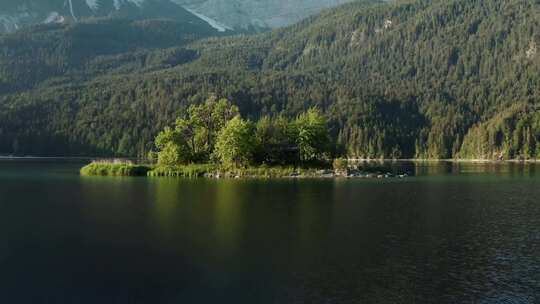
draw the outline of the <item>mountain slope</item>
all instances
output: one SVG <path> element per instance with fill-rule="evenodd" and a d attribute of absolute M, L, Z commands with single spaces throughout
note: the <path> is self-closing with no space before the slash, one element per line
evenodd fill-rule
<path fill-rule="evenodd" d="M 197 55 L 175 66 L 162 66 L 132 74 L 112 72 L 67 83 L 51 77 L 46 84 L 4 95 L 0 102 L 0 153 L 64 155 L 98 154 L 109 155 L 142 155 L 151 148 L 152 137 L 165 125 L 173 121 L 190 103 L 203 101 L 210 93 L 231 98 L 248 117 L 279 113 L 293 115 L 312 105 L 319 106 L 329 115 L 337 148 L 354 157 L 425 157 L 429 158 L 474 157 L 474 130 L 485 128 L 503 112 L 522 113 L 540 105 L 540 57 L 537 50 L 540 43 L 540 5 L 533 0 L 489 1 L 401 1 L 397 3 L 352 3 L 287 28 L 255 36 L 213 39 L 197 42 L 184 49 Z M 540 154 L 540 135 L 534 117 L 519 123 L 500 124 L 504 134 L 519 134 L 511 143 L 498 133 L 487 134 L 485 142 L 494 151 L 504 150 L 504 158 L 535 157 Z M 8 89 L 13 85 L 4 77 L 4 87 Z M 478 157 L 494 157 L 491 152 Z M 18 58 L 8 56 L 4 62 Z"/>
<path fill-rule="evenodd" d="M 65 25 L 45 25 L 4 36 L 0 36 L 0 88 L 3 88 L 3 93 L 27 90 L 55 77 L 66 76 L 73 77 L 72 83 L 79 78 L 84 79 L 103 73 L 110 73 L 123 67 L 123 73 L 132 72 L 149 63 L 144 54 L 148 53 L 157 48 L 179 47 L 195 40 L 219 34 L 210 27 L 168 20 L 145 20 L 133 21 L 121 19 L 96 19 L 94 20 Z"/>
<path fill-rule="evenodd" d="M 256 1 L 250 0 L 171 0 L 199 13 L 210 17 L 229 27 L 236 29 L 259 29 L 276 28 L 290 25 L 310 16 L 318 13 L 324 9 L 338 6 L 353 0 L 260 0 Z"/>
<path fill-rule="evenodd" d="M 192 19 L 194 15 L 210 24 L 220 31 L 234 29 L 242 31 L 263 30 L 289 25 L 315 14 L 326 8 L 334 7 L 352 0 L 225 0 L 65 0 L 3 0 L 0 4 L 0 32 L 11 32 L 26 26 L 45 23 L 61 23 L 81 20 L 91 17 L 155 18 Z M 186 10 L 193 15 L 186 14 Z"/>
<path fill-rule="evenodd" d="M 179 5 L 167 0 L 21 0 L 3 0 L 0 4 L 0 33 L 5 32 L 12 32 L 18 29 L 37 24 L 66 23 L 82 21 L 89 18 L 102 17 L 129 19 L 148 19 L 165 18 L 188 24 L 204 27 L 211 26 L 208 22 L 195 15 Z"/>

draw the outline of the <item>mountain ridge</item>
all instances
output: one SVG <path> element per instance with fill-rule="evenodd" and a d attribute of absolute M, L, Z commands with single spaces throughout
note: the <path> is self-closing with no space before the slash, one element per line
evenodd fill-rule
<path fill-rule="evenodd" d="M 50 22 L 69 22 L 90 17 L 97 17 L 116 16 L 134 18 L 148 17 L 155 18 L 166 17 L 178 20 L 185 17 L 185 12 L 174 15 L 171 11 L 186 10 L 221 31 L 234 30 L 242 32 L 251 31 L 262 31 L 273 28 L 289 25 L 327 8 L 334 7 L 353 0 L 276 0 L 270 1 L 232 0 L 94 0 L 5 0 L 0 6 L 0 32 L 12 32 L 25 26 Z M 155 7 L 163 7 L 156 11 Z"/>
<path fill-rule="evenodd" d="M 148 19 L 165 18 L 188 23 L 206 24 L 208 26 L 212 26 L 207 19 L 205 20 L 187 10 L 183 7 L 168 0 L 54 0 L 43 1 L 27 0 L 22 3 L 9 5 L 9 2 L 4 3 L 3 13 L 0 13 L 0 32 L 12 32 L 18 29 L 34 25 L 52 23 L 68 23 L 82 21 L 89 18 L 102 18 L 107 17 L 112 18 L 135 19 Z"/>

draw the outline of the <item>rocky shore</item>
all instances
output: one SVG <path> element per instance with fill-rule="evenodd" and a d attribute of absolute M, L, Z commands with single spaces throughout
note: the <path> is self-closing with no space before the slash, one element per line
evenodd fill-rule
<path fill-rule="evenodd" d="M 149 165 L 138 165 L 130 163 L 109 163 L 101 161 L 91 163 L 81 169 L 81 175 L 88 176 L 133 176 L 166 177 L 203 178 L 216 179 L 257 178 L 288 178 L 292 179 L 321 178 L 374 179 L 407 178 L 409 174 L 395 174 L 378 170 L 368 171 L 357 168 L 335 169 L 300 168 L 290 167 L 266 167 L 268 166 L 226 169 L 212 165 L 189 165 L 174 167 L 164 167 Z"/>

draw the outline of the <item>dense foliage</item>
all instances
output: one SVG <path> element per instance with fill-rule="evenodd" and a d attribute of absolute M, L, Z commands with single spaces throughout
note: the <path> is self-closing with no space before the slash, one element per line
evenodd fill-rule
<path fill-rule="evenodd" d="M 253 162 L 255 147 L 255 134 L 253 126 L 249 121 L 243 120 L 240 116 L 236 116 L 225 125 L 220 132 L 218 138 L 214 153 L 215 157 L 224 165 L 228 167 L 233 167 L 246 166 Z"/>
<path fill-rule="evenodd" d="M 336 151 L 352 157 L 437 158 L 461 157 L 474 158 L 537 158 L 540 138 L 537 113 L 540 102 L 540 4 L 534 0 L 416 0 L 387 3 L 357 2 L 332 10 L 288 28 L 254 36 L 213 38 L 184 45 L 186 41 L 160 40 L 169 44 L 159 46 L 142 44 L 113 54 L 89 53 L 97 42 L 88 41 L 84 48 L 63 47 L 62 41 L 76 42 L 68 37 L 85 37 L 71 30 L 42 28 L 0 37 L 0 153 L 56 155 L 145 155 L 152 148 L 155 135 L 162 129 L 187 113 L 190 105 L 200 104 L 211 94 L 232 100 L 246 120 L 258 121 L 255 133 L 272 134 L 268 147 L 289 145 L 286 128 L 280 127 L 280 119 L 286 121 L 316 105 L 329 119 L 329 132 Z M 254 151 L 255 158 L 271 161 L 283 157 Z M 274 121 L 272 128 L 263 126 Z M 120 48 L 130 43 L 119 42 Z M 286 154 L 287 149 L 276 149 Z"/>
<path fill-rule="evenodd" d="M 140 165 L 113 163 L 94 162 L 84 167 L 80 170 L 81 175 L 86 176 L 146 176 L 150 169 L 149 167 L 144 166 Z"/>
<path fill-rule="evenodd" d="M 159 164 L 167 166 L 197 162 L 209 162 L 214 150 L 218 135 L 231 119 L 239 115 L 238 108 L 232 105 L 225 99 L 218 100 L 214 97 L 210 97 L 205 103 L 198 105 L 193 105 L 188 109 L 186 117 L 177 118 L 174 128 L 167 127 L 157 135 L 155 142 L 155 146 L 159 152 L 157 158 Z"/>
<path fill-rule="evenodd" d="M 275 119 L 268 117 L 263 117 L 255 124 L 250 121 L 242 119 L 238 112 L 238 108 L 225 99 L 218 100 L 214 97 L 210 97 L 205 103 L 198 105 L 193 105 L 189 108 L 187 117 L 177 118 L 174 128 L 166 127 L 156 136 L 155 145 L 157 152 L 151 151 L 149 159 L 157 159 L 158 165 L 162 167 L 177 167 L 183 165 L 197 163 L 217 163 L 226 168 L 237 168 L 257 164 L 273 165 L 280 164 L 292 165 L 301 164 L 312 164 L 324 160 L 329 157 L 329 137 L 326 120 L 319 110 L 313 108 L 301 114 L 294 120 L 288 120 L 282 117 Z"/>
<path fill-rule="evenodd" d="M 510 110 L 502 112 L 491 119 L 487 121 L 474 126 L 468 133 L 464 140 L 460 156 L 465 158 L 478 159 L 540 159 L 540 112 L 538 107 L 512 107 Z"/>

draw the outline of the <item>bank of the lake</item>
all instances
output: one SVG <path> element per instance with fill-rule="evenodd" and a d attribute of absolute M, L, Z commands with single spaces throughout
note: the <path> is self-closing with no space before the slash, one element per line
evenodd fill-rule
<path fill-rule="evenodd" d="M 408 162 L 419 163 L 471 163 L 486 164 L 537 163 L 537 160 L 509 160 L 467 159 L 347 159 L 338 159 L 325 165 L 311 166 L 269 166 L 265 165 L 234 168 L 227 168 L 214 164 L 193 164 L 173 166 L 162 166 L 151 164 L 136 164 L 128 160 L 108 160 L 94 161 L 80 169 L 80 174 L 84 176 L 132 176 L 165 177 L 204 178 L 394 178 L 405 178 L 412 174 L 406 171 L 398 172 L 390 172 L 383 167 L 375 164 Z M 359 164 L 372 164 L 368 168 Z"/>
<path fill-rule="evenodd" d="M 362 169 L 357 166 L 344 167 L 343 164 L 323 166 L 304 167 L 282 166 L 255 166 L 239 168 L 226 168 L 218 165 L 208 164 L 194 164 L 174 166 L 163 166 L 144 164 L 134 164 L 126 162 L 111 162 L 95 161 L 81 168 L 80 173 L 84 176 L 137 176 L 160 177 L 208 178 L 390 178 L 394 177 L 399 178 L 403 178 L 408 176 L 407 172 L 395 174 L 376 167 L 369 170 Z"/>

